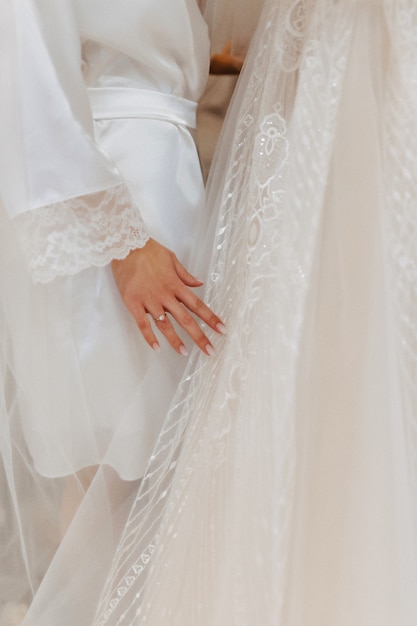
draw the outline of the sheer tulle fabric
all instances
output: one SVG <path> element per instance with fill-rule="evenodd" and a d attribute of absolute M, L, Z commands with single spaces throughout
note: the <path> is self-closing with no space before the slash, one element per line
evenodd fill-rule
<path fill-rule="evenodd" d="M 91 624 L 121 529 L 128 513 L 131 494 L 136 491 L 187 360 L 166 348 L 160 354 L 148 349 L 114 284 L 108 261 L 126 255 L 130 249 L 144 244 L 149 234 L 171 248 L 187 267 L 196 224 L 204 217 L 204 189 L 195 145 L 186 119 L 176 119 L 144 118 L 138 109 L 125 120 L 110 100 L 105 120 L 91 109 L 87 87 L 130 88 L 138 100 L 142 92 L 154 91 L 160 100 L 196 102 L 203 89 L 209 62 L 208 31 L 195 0 L 128 3 L 122 15 L 114 0 L 91 1 L 57 3 L 49 0 L 13 0 L 0 5 L 0 55 L 1 71 L 0 132 L 2 139 L 0 174 L 0 315 L 1 388 L 0 395 L 0 626 L 15 625 L 30 604 L 25 624 Z M 151 36 L 145 46 L 140 29 Z M 153 28 L 163 35 L 154 39 Z M 153 71 L 144 70 L 149 60 Z"/>
<path fill-rule="evenodd" d="M 6 243 L 1 248 L 1 301 L 3 398 L 0 443 L 14 507 L 2 498 L 1 536 L 6 555 L 2 565 L 4 599 L 25 599 L 20 590 L 27 577 L 37 592 L 23 626 L 125 625 L 238 626 L 415 626 L 417 621 L 416 486 L 416 293 L 417 109 L 415 86 L 417 15 L 413 0 L 283 0 L 268 0 L 232 107 L 210 184 L 209 202 L 214 214 L 193 270 L 212 252 L 206 299 L 228 324 L 228 332 L 211 360 L 195 351 L 172 405 L 143 480 L 121 481 L 110 468 L 110 446 L 90 486 L 86 469 L 67 479 L 48 480 L 33 472 L 20 418 L 21 404 L 27 400 L 25 376 L 16 378 L 13 365 L 32 353 L 40 380 L 49 384 L 50 404 L 61 418 L 70 403 L 82 420 L 86 396 L 72 393 L 75 371 L 69 354 L 66 393 L 54 387 L 54 360 L 45 372 L 35 351 L 50 344 L 24 332 L 9 341 L 9 327 L 25 310 L 40 311 L 24 280 L 29 281 L 7 220 L 1 223 Z M 10 526 L 19 528 L 25 550 L 16 551 Z M 52 311 L 58 316 L 68 291 L 63 287 Z M 44 572 L 64 529 L 67 533 L 44 578 Z M 10 269 L 25 276 L 21 284 L 10 280 Z M 68 528 L 77 498 L 83 502 Z M 48 320 L 41 318 L 42 332 L 50 333 Z M 160 378 L 153 378 L 158 399 Z M 49 298 L 47 285 L 39 297 Z"/>
<path fill-rule="evenodd" d="M 413 626 L 417 618 L 416 488 L 415 441 L 416 388 L 415 289 L 417 198 L 415 64 L 417 58 L 416 11 L 412 1 L 268 2 L 229 117 L 210 184 L 214 242 L 207 298 L 228 324 L 229 333 L 212 360 L 194 352 L 135 501 L 108 579 L 95 624 L 222 626 L 226 625 L 311 626 Z"/>

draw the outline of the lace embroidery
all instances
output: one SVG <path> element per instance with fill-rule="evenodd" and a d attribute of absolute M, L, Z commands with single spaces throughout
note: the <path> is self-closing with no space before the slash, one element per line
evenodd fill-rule
<path fill-rule="evenodd" d="M 233 150 L 227 165 L 207 299 L 226 321 L 233 320 L 233 332 L 224 338 L 226 343 L 211 362 L 194 353 L 168 418 L 129 519 L 107 583 L 95 625 L 180 624 L 186 610 L 196 624 L 222 624 L 222 597 L 210 598 L 216 573 L 214 554 L 222 554 L 222 531 L 230 520 L 237 536 L 225 535 L 227 554 L 235 556 L 227 587 L 229 626 L 259 623 L 259 615 L 251 615 L 250 592 L 244 594 L 245 567 L 250 568 L 254 580 L 256 543 L 263 527 L 248 524 L 249 516 L 257 515 L 253 499 L 250 510 L 243 508 L 248 487 L 239 478 L 249 473 L 240 469 L 248 462 L 254 473 L 267 451 L 256 457 L 257 430 L 263 428 L 268 416 L 259 413 L 260 393 L 268 392 L 268 410 L 273 417 L 268 434 L 275 445 L 274 476 L 268 476 L 269 492 L 277 495 L 265 504 L 264 515 L 273 527 L 267 547 L 274 567 L 269 576 L 260 575 L 264 586 L 271 582 L 271 588 L 252 605 L 268 607 L 267 624 L 283 624 L 278 593 L 286 588 L 281 577 L 286 565 L 294 483 L 294 388 L 307 288 L 310 282 L 346 61 L 352 45 L 351 32 L 362 3 L 332 0 L 269 2 L 257 43 L 257 55 L 249 58 L 251 74 L 235 110 L 238 124 L 232 139 Z M 384 96 L 384 189 L 388 264 L 392 273 L 390 284 L 398 333 L 395 356 L 400 360 L 399 382 L 403 393 L 410 446 L 417 462 L 416 382 L 417 374 L 417 223 L 415 201 L 417 193 L 417 129 L 412 81 L 416 77 L 417 9 L 411 0 L 387 0 L 383 4 L 393 51 Z M 202 511 L 188 511 L 187 535 L 182 524 L 188 501 L 201 504 Z M 187 596 L 185 565 L 189 566 L 197 584 Z M 274 365 L 274 388 L 263 383 L 269 364 Z M 249 458 L 233 458 L 243 437 Z M 249 528 L 250 555 L 240 532 L 245 523 Z M 182 555 L 174 542 L 181 533 L 191 544 L 181 541 Z M 271 360 L 271 345 L 281 358 Z M 208 496 L 198 500 L 195 493 Z"/>
<path fill-rule="evenodd" d="M 113 259 L 122 259 L 133 249 L 143 247 L 149 238 L 143 221 L 137 208 L 132 204 L 132 200 L 125 185 L 119 185 L 106 190 L 70 199 L 62 202 L 26 212 L 15 218 L 15 224 L 18 231 L 24 253 L 34 282 L 46 283 L 61 275 L 72 275 L 91 266 L 105 266 Z"/>
<path fill-rule="evenodd" d="M 232 455 L 251 443 L 256 450 L 256 436 L 265 420 L 259 415 L 260 395 L 268 394 L 270 414 L 275 416 L 270 435 L 279 448 L 273 450 L 275 472 L 270 489 L 283 497 L 262 502 L 264 515 L 276 529 L 267 551 L 273 555 L 274 568 L 259 604 L 271 607 L 271 600 L 281 588 L 287 558 L 294 474 L 294 390 L 304 307 L 327 175 L 332 139 L 350 41 L 354 3 L 271 1 L 263 16 L 256 54 L 250 61 L 251 73 L 236 113 L 238 123 L 232 139 L 233 149 L 226 172 L 215 239 L 206 301 L 227 321 L 233 319 L 233 332 L 224 338 L 225 346 L 209 361 L 194 353 L 158 442 L 114 560 L 96 618 L 96 625 L 180 624 L 190 597 L 195 623 L 217 624 L 215 606 L 222 599 L 203 592 L 216 577 L 215 561 L 208 556 L 234 550 L 233 587 L 228 588 L 231 623 L 246 626 L 257 622 L 259 616 L 252 614 L 243 582 L 245 564 L 256 569 L 257 564 L 239 543 L 241 536 L 221 535 L 234 501 L 240 508 L 246 501 L 245 466 L 249 459 Z M 186 501 L 195 502 L 195 492 L 209 494 L 208 503 L 201 499 L 203 510 L 198 517 L 198 536 L 194 527 L 190 553 L 204 545 L 201 565 L 191 568 L 198 584 L 186 593 L 193 580 L 177 577 L 179 553 L 175 553 L 175 538 L 183 532 L 182 519 L 191 513 Z M 273 345 L 285 367 L 273 372 L 274 386 L 264 381 L 267 361 Z M 268 623 L 280 623 L 281 602 L 276 601 Z M 314 13 L 310 33 L 306 36 L 306 6 L 310 17 Z M 264 540 L 253 533 L 250 537 L 251 548 Z M 254 502 L 248 515 L 257 515 Z M 259 308 L 259 301 L 266 292 L 268 296 Z M 275 328 L 274 337 L 264 334 Z"/>
<path fill-rule="evenodd" d="M 302 48 L 304 41 L 304 31 L 306 20 L 305 0 L 298 0 L 288 9 L 285 20 L 285 32 L 283 37 L 278 46 L 281 66 L 284 71 L 294 71 L 298 66 L 301 59 Z"/>

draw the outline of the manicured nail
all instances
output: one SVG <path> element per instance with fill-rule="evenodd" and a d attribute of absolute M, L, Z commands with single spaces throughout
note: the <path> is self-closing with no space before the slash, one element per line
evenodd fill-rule
<path fill-rule="evenodd" d="M 222 334 L 225 335 L 227 331 L 225 325 L 222 323 L 218 323 L 216 326 L 216 330 Z"/>
<path fill-rule="evenodd" d="M 180 354 L 184 356 L 188 356 L 188 353 L 184 345 L 181 345 L 179 349 Z"/>
<path fill-rule="evenodd" d="M 155 342 L 152 346 L 153 350 L 156 352 L 160 352 L 161 350 L 161 349 L 159 344 Z"/>
<path fill-rule="evenodd" d="M 215 351 L 212 345 L 208 343 L 205 349 L 206 353 L 210 356 L 213 356 L 215 352 Z"/>

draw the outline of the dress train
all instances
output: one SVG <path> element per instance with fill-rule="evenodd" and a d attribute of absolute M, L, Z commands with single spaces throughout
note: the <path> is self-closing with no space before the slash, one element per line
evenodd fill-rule
<path fill-rule="evenodd" d="M 416 335 L 417 125 L 417 102 L 414 81 L 417 53 L 417 14 L 413 2 L 358 0 L 347 2 L 293 0 L 285 2 L 267 2 L 228 119 L 210 185 L 210 206 L 215 208 L 208 241 L 214 241 L 207 293 L 209 304 L 225 318 L 229 331 L 212 360 L 193 353 L 124 529 L 94 625 L 245 626 L 414 626 L 417 620 L 416 483 Z"/>

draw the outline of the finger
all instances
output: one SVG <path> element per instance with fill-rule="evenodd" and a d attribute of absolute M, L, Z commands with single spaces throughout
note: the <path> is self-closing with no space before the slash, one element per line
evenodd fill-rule
<path fill-rule="evenodd" d="M 178 300 L 187 308 L 215 331 L 221 334 L 226 334 L 226 329 L 224 323 L 201 299 L 188 289 L 184 288 L 177 296 Z"/>
<path fill-rule="evenodd" d="M 203 352 L 209 356 L 214 355 L 214 348 L 211 342 L 193 317 L 185 307 L 176 300 L 174 300 L 169 308 L 170 313 L 180 326 L 184 329 L 194 342 Z"/>
<path fill-rule="evenodd" d="M 154 319 L 155 324 L 158 329 L 165 337 L 169 343 L 177 352 L 183 356 L 187 356 L 187 351 L 185 346 L 182 340 L 178 336 L 166 312 L 157 316 Z"/>
<path fill-rule="evenodd" d="M 175 257 L 174 262 L 174 266 L 178 276 L 184 284 L 190 287 L 198 287 L 204 284 L 198 279 L 188 272 L 182 264 Z"/>
<path fill-rule="evenodd" d="M 153 331 L 149 318 L 144 309 L 139 310 L 141 311 L 130 311 L 135 319 L 137 325 L 145 340 L 150 346 L 154 351 L 160 351 L 160 345 L 158 340 Z"/>

